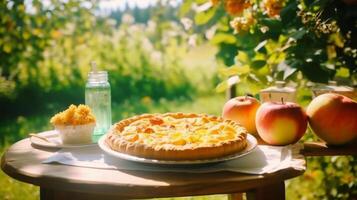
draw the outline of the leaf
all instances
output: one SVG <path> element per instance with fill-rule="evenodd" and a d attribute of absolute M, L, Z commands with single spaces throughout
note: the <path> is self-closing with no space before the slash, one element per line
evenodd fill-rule
<path fill-rule="evenodd" d="M 269 27 L 269 31 L 277 29 L 281 29 L 282 25 L 280 20 L 275 19 L 265 18 L 266 19 L 262 19 L 262 24 L 263 24 Z"/>
<path fill-rule="evenodd" d="M 222 60 L 226 66 L 230 66 L 234 64 L 235 62 L 235 58 L 237 54 L 238 49 L 236 45 L 234 44 L 220 43 L 219 46 L 219 50 L 217 54 L 216 53 L 216 57 Z"/>
<path fill-rule="evenodd" d="M 263 66 L 265 67 L 260 68 L 260 69 L 255 71 L 255 74 L 258 76 L 266 76 L 271 74 L 270 67 L 269 69 L 268 65 Z"/>
<path fill-rule="evenodd" d="M 294 40 L 298 40 L 302 38 L 307 32 L 305 29 L 301 29 L 297 31 L 292 33 L 290 36 L 290 37 L 296 39 Z"/>
<path fill-rule="evenodd" d="M 239 93 L 238 95 L 242 95 L 249 94 L 254 95 L 258 93 L 261 89 L 261 87 L 258 82 L 257 83 L 255 79 L 250 76 L 248 76 L 238 84 L 237 85 L 237 89 Z"/>
<path fill-rule="evenodd" d="M 266 61 L 264 60 L 254 60 L 250 65 L 253 69 L 257 69 L 256 70 L 261 68 L 265 66 L 266 65 Z"/>
<path fill-rule="evenodd" d="M 277 64 L 284 60 L 285 58 L 285 53 L 283 52 L 274 52 L 276 53 L 272 53 L 268 59 L 267 62 L 270 64 Z"/>
<path fill-rule="evenodd" d="M 255 53 L 255 55 L 253 59 L 254 60 L 265 60 L 266 58 L 265 54 L 261 53 Z"/>
<path fill-rule="evenodd" d="M 254 94 L 258 94 L 261 89 L 262 86 L 261 85 L 262 81 L 256 76 L 254 74 L 250 74 L 247 78 L 247 80 L 249 88 L 249 93 Z"/>
<path fill-rule="evenodd" d="M 25 6 L 21 4 L 22 5 L 19 5 L 17 6 L 18 12 L 22 12 L 25 11 Z"/>
<path fill-rule="evenodd" d="M 233 44 L 236 42 L 236 38 L 233 35 L 224 33 L 218 33 L 216 34 L 215 34 L 211 41 L 214 44 L 218 44 L 222 43 Z"/>
<path fill-rule="evenodd" d="M 202 4 L 207 2 L 207 0 L 193 0 L 198 4 Z"/>
<path fill-rule="evenodd" d="M 342 67 L 338 69 L 336 75 L 336 76 L 346 78 L 348 78 L 350 75 L 348 68 Z"/>
<path fill-rule="evenodd" d="M 10 43 L 5 43 L 3 47 L 3 51 L 7 53 L 11 53 L 12 49 L 12 47 Z"/>
<path fill-rule="evenodd" d="M 312 4 L 307 4 L 312 7 L 313 6 L 319 7 L 323 7 L 327 4 L 331 3 L 331 1 L 329 0 L 318 0 L 314 1 L 310 1 L 311 3 Z"/>
<path fill-rule="evenodd" d="M 182 17 L 186 15 L 191 10 L 193 1 L 189 0 L 186 0 L 185 2 L 184 0 L 180 7 L 179 12 L 180 13 L 178 13 L 180 17 Z"/>
<path fill-rule="evenodd" d="M 328 45 L 326 48 L 326 53 L 329 59 L 332 59 L 336 57 L 337 55 L 336 50 L 334 45 Z"/>
<path fill-rule="evenodd" d="M 225 92 L 228 88 L 229 87 L 228 82 L 226 79 L 225 81 L 224 81 L 220 83 L 216 86 L 215 91 L 218 93 Z"/>
<path fill-rule="evenodd" d="M 265 73 L 265 75 L 260 73 L 256 73 L 254 74 L 255 76 L 259 81 L 259 83 L 264 84 L 264 86 L 266 86 L 268 81 L 267 79 L 267 75 Z"/>
<path fill-rule="evenodd" d="M 231 76 L 236 74 L 236 73 L 233 68 L 234 67 L 230 67 L 226 68 L 222 68 L 218 69 L 218 74 L 226 77 Z"/>
<path fill-rule="evenodd" d="M 297 7 L 298 4 L 297 1 L 291 1 L 281 10 L 280 14 L 281 20 L 282 18 L 282 22 L 285 26 L 285 24 L 293 23 L 295 20 L 293 19 L 296 19 Z"/>
<path fill-rule="evenodd" d="M 314 62 L 305 62 L 303 63 L 304 67 L 301 68 L 301 70 L 306 78 L 314 82 L 327 83 L 330 78 L 331 78 L 333 74 L 333 70 L 330 70 L 326 68 L 323 68 L 320 63 Z"/>
<path fill-rule="evenodd" d="M 238 75 L 239 73 L 239 75 L 248 74 L 250 71 L 250 67 L 247 65 L 243 65 L 245 66 L 234 66 L 235 69 Z"/>
<path fill-rule="evenodd" d="M 344 43 L 345 43 L 343 36 L 339 33 L 334 33 L 336 34 L 332 34 L 330 37 L 329 41 L 332 41 L 337 47 L 342 48 L 344 47 Z"/>
<path fill-rule="evenodd" d="M 31 36 L 31 34 L 27 31 L 23 31 L 22 36 L 24 40 L 28 40 Z"/>
<path fill-rule="evenodd" d="M 207 23 L 212 19 L 215 14 L 216 9 L 211 9 L 209 10 L 204 12 L 200 12 L 196 14 L 194 19 L 197 26 L 198 25 L 203 25 Z"/>
<path fill-rule="evenodd" d="M 238 56 L 237 54 L 237 59 L 241 64 L 245 64 L 249 63 L 249 59 L 250 60 L 248 55 L 247 53 L 243 51 L 239 51 Z"/>
<path fill-rule="evenodd" d="M 250 70 L 248 65 L 243 65 L 245 66 L 236 66 L 225 68 L 219 70 L 219 74 L 224 75 L 222 76 L 226 76 L 229 77 L 227 76 L 240 75 L 247 74 L 251 71 Z"/>

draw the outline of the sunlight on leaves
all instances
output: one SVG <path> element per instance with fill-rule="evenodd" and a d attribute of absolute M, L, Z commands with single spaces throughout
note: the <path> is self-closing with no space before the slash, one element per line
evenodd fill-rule
<path fill-rule="evenodd" d="M 237 54 L 237 59 L 241 64 L 245 64 L 249 63 L 250 59 L 247 53 L 243 51 L 239 51 L 238 56 Z"/>
<path fill-rule="evenodd" d="M 223 81 L 216 86 L 215 90 L 217 93 L 221 93 L 226 91 L 229 87 L 228 80 L 224 80 L 226 81 Z"/>
<path fill-rule="evenodd" d="M 225 43 L 229 44 L 233 44 L 236 42 L 236 38 L 233 35 L 229 34 L 222 33 L 218 33 L 213 36 L 213 38 L 209 41 L 213 44 Z"/>
<path fill-rule="evenodd" d="M 194 20 L 197 25 L 201 25 L 205 24 L 212 19 L 215 14 L 215 9 L 209 9 L 209 10 L 202 12 L 200 12 L 196 15 L 195 16 Z"/>
<path fill-rule="evenodd" d="M 243 65 L 245 66 L 234 66 L 226 68 L 220 68 L 219 70 L 219 74 L 226 77 L 236 75 L 241 75 L 248 74 L 250 71 L 250 67 L 247 65 Z"/>
<path fill-rule="evenodd" d="M 350 76 L 349 70 L 347 68 L 343 67 L 342 67 L 338 69 L 336 75 L 336 76 L 340 77 L 347 78 Z"/>

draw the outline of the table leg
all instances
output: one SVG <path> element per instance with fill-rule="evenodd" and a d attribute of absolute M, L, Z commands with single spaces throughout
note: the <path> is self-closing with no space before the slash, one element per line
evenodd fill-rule
<path fill-rule="evenodd" d="M 247 200 L 259 200 L 268 199 L 281 200 L 285 200 L 285 187 L 284 182 L 280 182 L 272 184 L 263 187 L 248 191 L 247 194 Z"/>
<path fill-rule="evenodd" d="M 234 193 L 232 194 L 228 194 L 228 200 L 243 200 L 243 193 Z"/>

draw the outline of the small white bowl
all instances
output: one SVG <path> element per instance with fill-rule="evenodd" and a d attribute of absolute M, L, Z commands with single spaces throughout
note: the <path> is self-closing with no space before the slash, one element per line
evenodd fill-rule
<path fill-rule="evenodd" d="M 55 129 L 58 131 L 63 144 L 89 144 L 93 142 L 92 139 L 92 134 L 94 130 L 96 124 L 94 123 L 89 123 L 91 124 L 77 125 L 55 125 Z"/>

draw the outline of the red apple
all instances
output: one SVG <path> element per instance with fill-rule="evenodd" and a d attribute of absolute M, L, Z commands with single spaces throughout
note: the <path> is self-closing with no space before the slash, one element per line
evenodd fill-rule
<path fill-rule="evenodd" d="M 311 101 L 307 109 L 307 114 L 309 119 L 310 126 L 316 135 L 329 144 L 335 145 L 339 145 L 347 143 L 351 141 L 357 137 L 357 102 L 345 96 L 333 93 L 327 93 L 318 96 Z"/>
<path fill-rule="evenodd" d="M 256 112 L 260 105 L 260 102 L 256 99 L 252 97 L 246 96 L 239 96 L 241 97 L 237 97 L 233 98 L 226 102 L 223 108 L 222 117 L 225 119 L 229 119 L 239 123 L 246 128 L 248 132 L 254 135 L 258 134 L 257 133 L 255 123 L 255 118 Z"/>
<path fill-rule="evenodd" d="M 290 102 L 264 102 L 257 111 L 256 118 L 256 125 L 259 136 L 267 143 L 273 145 L 286 145 L 296 143 L 304 134 L 307 128 L 308 121 L 307 116 L 302 108 L 298 104 Z"/>

